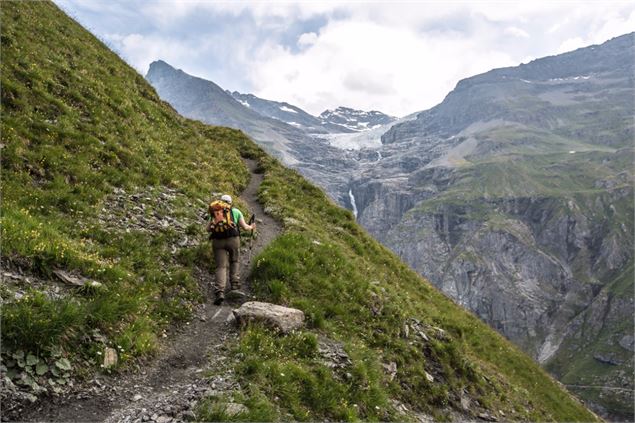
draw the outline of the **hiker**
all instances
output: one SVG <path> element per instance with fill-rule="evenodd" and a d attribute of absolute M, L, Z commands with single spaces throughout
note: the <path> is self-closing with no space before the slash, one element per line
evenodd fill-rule
<path fill-rule="evenodd" d="M 231 294 L 245 296 L 241 290 L 240 279 L 239 259 L 240 237 L 239 226 L 248 231 L 253 231 L 256 227 L 255 221 L 252 225 L 245 222 L 242 212 L 238 209 L 232 206 L 232 197 L 226 194 L 221 196 L 220 201 L 214 201 L 209 205 L 210 221 L 207 226 L 207 230 L 210 234 L 216 265 L 216 283 L 214 287 L 215 298 L 214 305 L 220 305 L 224 300 L 224 293 L 227 281 L 227 271 L 229 267 L 229 277 L 231 285 Z"/>

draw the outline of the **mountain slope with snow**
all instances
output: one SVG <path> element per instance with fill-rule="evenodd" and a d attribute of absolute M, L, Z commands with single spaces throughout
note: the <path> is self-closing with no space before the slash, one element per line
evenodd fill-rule
<path fill-rule="evenodd" d="M 327 110 L 321 113 L 319 117 L 323 124 L 337 129 L 341 132 L 357 132 L 375 129 L 388 124 L 396 120 L 396 118 L 375 110 L 371 111 L 365 111 L 344 107 L 339 107 L 334 110 Z"/>

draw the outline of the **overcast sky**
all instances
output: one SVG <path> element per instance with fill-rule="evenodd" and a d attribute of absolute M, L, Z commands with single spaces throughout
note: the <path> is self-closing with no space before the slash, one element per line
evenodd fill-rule
<path fill-rule="evenodd" d="M 104 42 L 144 76 L 151 62 L 160 59 L 190 74 L 213 81 L 225 89 L 254 94 L 265 99 L 288 102 L 316 115 L 329 108 L 344 106 L 365 110 L 378 110 L 399 117 L 437 105 L 460 79 L 499 67 L 516 66 L 540 57 L 557 54 L 598 43 L 635 30 L 635 1 L 551 2 L 534 1 L 506 2 L 411 1 L 359 2 L 306 1 L 302 2 L 154 0 L 53 0 L 65 11 Z"/>

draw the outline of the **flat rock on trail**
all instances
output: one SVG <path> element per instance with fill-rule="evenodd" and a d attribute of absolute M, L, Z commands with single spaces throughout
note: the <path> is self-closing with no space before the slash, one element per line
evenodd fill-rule
<path fill-rule="evenodd" d="M 66 396 L 44 398 L 16 417 L 20 421 L 57 421 L 88 422 L 97 421 L 118 422 L 151 421 L 158 422 L 185 421 L 194 419 L 194 408 L 201 397 L 232 392 L 240 388 L 232 373 L 225 346 L 227 340 L 239 336 L 231 309 L 239 304 L 230 302 L 219 306 L 212 305 L 212 284 L 215 276 L 206 270 L 199 269 L 196 276 L 206 296 L 206 303 L 199 306 L 192 321 L 164 332 L 159 352 L 155 357 L 131 370 L 113 375 L 97 375 Z M 256 163 L 250 160 L 245 160 L 251 172 L 250 183 L 240 197 L 248 207 L 248 212 L 257 215 L 257 237 L 241 249 L 241 277 L 249 297 L 249 273 L 252 259 L 281 232 L 281 225 L 266 214 L 257 200 L 257 192 L 264 175 L 255 173 Z"/>

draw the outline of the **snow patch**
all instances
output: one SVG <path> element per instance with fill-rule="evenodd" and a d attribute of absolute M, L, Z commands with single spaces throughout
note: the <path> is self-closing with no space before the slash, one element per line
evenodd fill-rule
<path fill-rule="evenodd" d="M 285 112 L 295 113 L 299 113 L 295 110 L 290 108 L 283 105 L 284 106 L 280 106 L 279 109 Z"/>
<path fill-rule="evenodd" d="M 237 100 L 238 102 L 247 107 L 251 107 L 251 106 L 248 102 L 238 99 Z"/>
<path fill-rule="evenodd" d="M 591 78 L 591 75 L 580 75 L 578 76 L 571 77 L 565 78 L 554 78 L 547 80 L 550 81 L 560 81 L 575 80 L 584 79 L 582 80 L 587 80 Z"/>
<path fill-rule="evenodd" d="M 381 147 L 381 137 L 382 133 L 375 133 L 375 131 L 365 131 L 363 132 L 330 134 L 321 135 L 320 138 L 327 140 L 331 146 L 344 150 L 359 150 L 363 148 L 368 148 L 373 149 Z"/>

